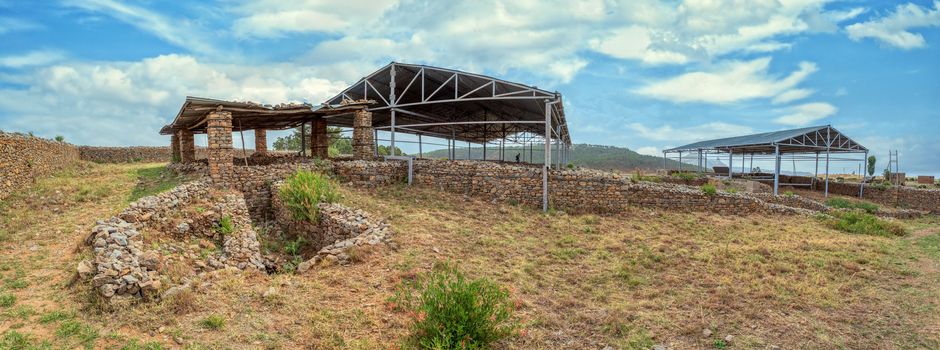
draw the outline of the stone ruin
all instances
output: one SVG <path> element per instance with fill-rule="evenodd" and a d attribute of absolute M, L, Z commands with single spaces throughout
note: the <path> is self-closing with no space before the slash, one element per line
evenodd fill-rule
<path fill-rule="evenodd" d="M 298 265 L 298 271 L 303 272 L 307 270 L 312 266 L 321 262 L 333 262 L 343 264 L 350 264 L 350 257 L 347 252 L 355 247 L 380 245 L 388 243 L 391 236 L 389 225 L 373 218 L 370 214 L 358 209 L 352 209 L 340 204 L 330 203 L 319 203 L 319 219 L 316 223 L 295 219 L 292 213 L 279 197 L 278 191 L 283 182 L 278 182 L 272 185 L 272 208 L 276 222 L 284 232 L 288 233 L 291 237 L 305 239 L 316 251 L 316 255 Z"/>
<path fill-rule="evenodd" d="M 279 256 L 264 256 L 261 250 L 260 236 L 251 217 L 243 194 L 235 190 L 213 187 L 210 180 L 204 179 L 184 184 L 161 194 L 141 198 L 117 215 L 106 220 L 98 221 L 84 243 L 92 248 L 93 258 L 79 262 L 77 269 L 80 278 L 90 283 L 100 297 L 110 302 L 141 299 L 150 300 L 176 293 L 190 285 L 197 276 L 216 270 L 255 270 L 270 273 L 282 271 Z M 262 224 L 268 234 L 275 234 L 269 230 L 283 229 L 291 237 L 302 237 L 310 243 L 314 253 L 296 267 L 298 272 L 304 272 L 319 264 L 351 264 L 349 250 L 361 246 L 389 245 L 391 233 L 388 225 L 361 210 L 349 208 L 339 204 L 320 204 L 320 219 L 317 224 L 301 222 L 288 215 L 273 190 L 274 221 L 268 225 Z"/>

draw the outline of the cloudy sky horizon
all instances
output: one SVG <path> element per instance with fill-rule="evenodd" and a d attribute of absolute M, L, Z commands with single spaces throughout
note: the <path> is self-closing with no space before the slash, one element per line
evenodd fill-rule
<path fill-rule="evenodd" d="M 307 101 L 317 104 L 390 61 L 426 64 L 482 73 L 563 93 L 573 142 L 624 146 L 644 154 L 659 155 L 662 149 L 706 139 L 829 123 L 874 151 L 882 169 L 889 150 L 899 150 L 903 169 L 910 174 L 940 174 L 940 112 L 940 0 L 923 0 L 892 2 L 851 0 L 661 1 L 465 1 L 349 0 L 334 4 L 327 1 L 221 0 L 197 3 L 144 0 L 61 0 L 41 3 L 0 0 L 0 129 L 9 132 L 30 132 L 47 138 L 62 134 L 71 143 L 97 145 L 166 145 L 169 137 L 157 135 L 160 127 L 172 120 L 186 95 L 273 103 Z"/>

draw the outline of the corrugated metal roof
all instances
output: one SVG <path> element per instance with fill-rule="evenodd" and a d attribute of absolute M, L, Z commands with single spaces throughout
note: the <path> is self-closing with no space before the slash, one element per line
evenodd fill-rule
<path fill-rule="evenodd" d="M 754 153 L 773 152 L 775 145 L 781 145 L 781 152 L 793 152 L 808 149 L 825 149 L 826 138 L 831 143 L 839 143 L 832 146 L 835 151 L 866 151 L 867 149 L 844 135 L 829 125 L 824 125 L 754 134 L 741 136 L 701 141 L 665 150 L 665 152 L 693 151 L 698 150 L 717 150 L 721 151 L 736 150 L 743 150 Z"/>

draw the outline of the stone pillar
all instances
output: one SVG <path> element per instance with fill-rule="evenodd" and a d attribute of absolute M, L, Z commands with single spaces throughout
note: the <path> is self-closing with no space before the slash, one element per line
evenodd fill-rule
<path fill-rule="evenodd" d="M 171 137 L 171 163 L 178 163 L 181 161 L 180 144 L 179 137 L 178 133 L 174 133 Z"/>
<path fill-rule="evenodd" d="M 179 134 L 179 139 L 180 159 L 182 163 L 191 163 L 195 162 L 195 150 L 194 135 L 192 131 L 188 130 L 181 130 L 177 133 Z"/>
<path fill-rule="evenodd" d="M 266 129 L 255 129 L 255 154 L 263 154 L 267 153 L 267 148 Z"/>
<path fill-rule="evenodd" d="M 364 110 L 360 110 L 355 113 L 353 125 L 353 147 L 354 159 L 361 160 L 368 160 L 373 159 L 375 144 L 372 125 L 372 116 L 371 112 Z"/>
<path fill-rule="evenodd" d="M 209 175 L 215 184 L 222 186 L 228 186 L 234 179 L 234 173 L 232 139 L 231 112 L 218 110 L 209 113 L 207 127 Z"/>
<path fill-rule="evenodd" d="M 322 119 L 318 119 L 311 122 L 311 153 L 313 158 L 325 159 L 328 158 L 329 136 L 327 133 L 327 121 Z"/>

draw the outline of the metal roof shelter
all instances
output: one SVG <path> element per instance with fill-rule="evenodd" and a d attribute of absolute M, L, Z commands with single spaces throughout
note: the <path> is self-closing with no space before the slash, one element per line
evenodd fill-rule
<path fill-rule="evenodd" d="M 733 155 L 738 154 L 742 155 L 742 173 L 744 169 L 744 155 L 750 155 L 752 166 L 754 155 L 765 156 L 771 155 L 774 162 L 774 193 L 778 195 L 781 158 L 782 154 L 791 154 L 793 160 L 800 159 L 813 159 L 806 156 L 811 154 L 815 156 L 818 177 L 818 163 L 820 154 L 825 153 L 826 158 L 825 169 L 826 196 L 828 196 L 829 165 L 832 153 L 851 154 L 857 154 L 861 153 L 866 156 L 860 160 L 864 166 L 869 150 L 829 125 L 825 125 L 740 136 L 696 142 L 686 145 L 664 150 L 664 166 L 667 155 L 671 153 L 678 153 L 681 165 L 682 153 L 698 153 L 699 167 L 702 169 L 707 168 L 707 155 L 728 153 L 728 177 L 733 176 Z M 857 159 L 838 159 L 855 161 Z M 703 167 L 703 154 L 705 163 Z"/>
<path fill-rule="evenodd" d="M 455 159 L 456 141 L 482 144 L 485 159 L 487 143 L 499 140 L 531 144 L 544 141 L 543 206 L 547 211 L 547 170 L 551 165 L 555 152 L 555 166 L 560 169 L 567 158 L 571 140 L 565 117 L 561 94 L 522 84 L 473 73 L 423 65 L 393 62 L 364 77 L 335 96 L 316 107 L 306 104 L 293 104 L 272 106 L 246 102 L 234 102 L 188 96 L 173 122 L 161 128 L 161 134 L 169 135 L 179 130 L 187 130 L 197 133 L 206 133 L 207 113 L 220 107 L 232 113 L 232 130 L 237 131 L 252 129 L 283 129 L 301 126 L 316 119 L 325 119 L 330 126 L 353 127 L 355 111 L 364 109 L 372 113 L 372 128 L 390 132 L 391 150 L 395 152 L 395 133 L 418 134 L 419 146 L 422 135 L 447 139 L 450 157 Z"/>

